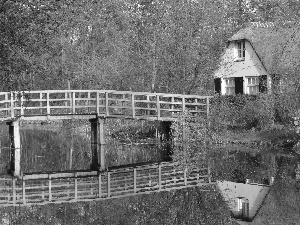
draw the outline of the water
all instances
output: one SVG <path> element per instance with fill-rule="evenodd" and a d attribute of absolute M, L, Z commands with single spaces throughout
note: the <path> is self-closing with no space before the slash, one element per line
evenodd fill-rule
<path fill-rule="evenodd" d="M 30 173 L 52 171 L 77 170 L 85 170 L 90 169 L 90 165 L 92 161 L 91 156 L 90 127 L 87 125 L 76 127 L 69 124 L 62 126 L 55 126 L 51 125 L 41 125 L 32 127 L 27 125 L 21 127 L 21 170 L 25 173 Z M 169 143 L 161 142 L 157 139 L 143 139 L 133 140 L 129 138 L 126 141 L 113 138 L 107 134 L 105 147 L 106 151 L 106 160 L 107 166 L 115 166 L 147 162 L 169 161 L 171 158 L 167 156 L 169 149 Z M 0 131 L 0 153 L 1 159 L 0 170 L 0 174 L 7 174 L 10 167 L 10 147 L 8 132 L 8 126 L 2 125 Z"/>

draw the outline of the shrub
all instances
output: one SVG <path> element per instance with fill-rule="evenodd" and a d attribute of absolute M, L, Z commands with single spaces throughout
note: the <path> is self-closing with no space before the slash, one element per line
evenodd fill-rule
<path fill-rule="evenodd" d="M 267 127 L 273 123 L 274 119 L 274 109 L 273 98 L 270 96 L 265 94 L 261 94 L 256 96 L 252 95 L 242 95 L 220 96 L 218 95 L 213 98 L 211 102 L 210 116 L 212 128 L 216 127 L 223 130 L 230 129 L 250 129 L 254 127 L 258 129 L 263 129 Z"/>

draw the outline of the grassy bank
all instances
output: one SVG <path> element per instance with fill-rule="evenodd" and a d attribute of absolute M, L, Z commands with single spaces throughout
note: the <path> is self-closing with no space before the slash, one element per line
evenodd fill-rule
<path fill-rule="evenodd" d="M 2 219 L 2 224 L 26 224 L 30 225 L 51 224 L 112 224 L 122 224 L 126 225 L 139 224 L 155 224 L 177 225 L 188 224 L 226 225 L 235 224 L 231 219 L 229 210 L 222 200 L 220 194 L 213 189 L 209 192 L 201 192 L 199 187 L 185 189 L 168 192 L 164 192 L 134 196 L 134 197 L 82 203 L 52 204 L 43 206 L 21 207 L 16 207 L 0 208 L 0 216 Z"/>

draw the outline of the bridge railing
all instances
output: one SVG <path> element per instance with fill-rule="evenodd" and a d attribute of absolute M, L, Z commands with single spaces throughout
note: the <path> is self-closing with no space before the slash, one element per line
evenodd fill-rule
<path fill-rule="evenodd" d="M 7 119 L 18 117 L 25 119 L 28 117 L 46 117 L 49 119 L 54 116 L 64 116 L 65 119 L 68 115 L 95 115 L 103 117 L 123 117 L 142 119 L 152 119 L 156 120 L 171 119 L 175 117 L 181 112 L 188 111 L 192 113 L 198 113 L 209 114 L 209 102 L 210 96 L 187 95 L 139 92 L 118 91 L 106 90 L 43 90 L 41 91 L 7 92 L 0 92 L 0 118 Z"/>
<path fill-rule="evenodd" d="M 24 174 L 22 179 L 7 179 L 1 182 L 0 195 L 0 204 L 35 204 L 51 202 L 55 202 L 78 201 L 76 200 L 107 198 L 130 195 L 152 191 L 158 191 L 176 189 L 189 186 L 212 184 L 210 179 L 210 175 L 207 167 L 194 169 L 188 172 L 179 170 L 174 167 L 174 163 L 161 163 L 148 165 L 109 170 L 105 172 L 99 173 L 96 171 L 64 172 L 53 174 Z"/>

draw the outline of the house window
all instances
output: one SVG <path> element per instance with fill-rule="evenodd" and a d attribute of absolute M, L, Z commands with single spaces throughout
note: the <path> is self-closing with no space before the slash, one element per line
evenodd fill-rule
<path fill-rule="evenodd" d="M 231 79 L 225 79 L 225 88 L 226 92 L 224 92 L 228 95 L 236 94 L 235 93 L 235 79 L 233 78 L 229 78 Z"/>
<path fill-rule="evenodd" d="M 259 92 L 259 77 L 248 77 L 247 80 L 247 93 L 250 94 L 258 94 Z"/>
<path fill-rule="evenodd" d="M 245 58 L 245 41 L 243 40 L 241 41 L 237 41 L 237 60 L 244 60 Z"/>

